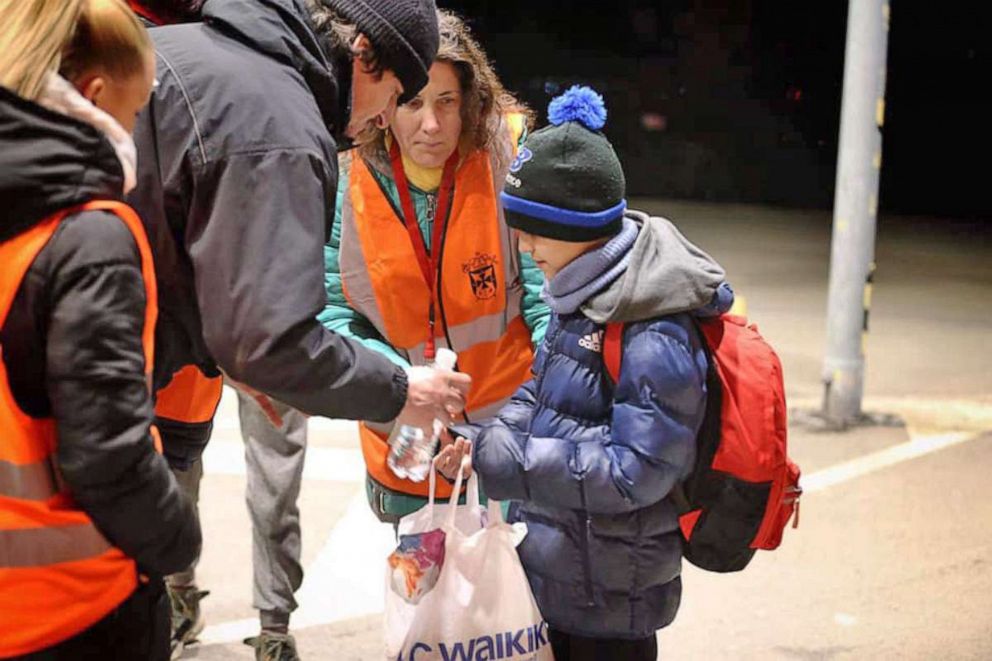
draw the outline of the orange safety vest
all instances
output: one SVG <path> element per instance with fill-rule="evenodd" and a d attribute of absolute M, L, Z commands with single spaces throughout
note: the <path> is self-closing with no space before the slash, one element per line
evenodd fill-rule
<path fill-rule="evenodd" d="M 207 377 L 196 365 L 186 365 L 173 375 L 172 380 L 156 394 L 155 414 L 157 418 L 183 423 L 204 423 L 212 420 L 221 399 L 223 382 L 223 377 Z M 160 421 L 165 431 L 164 422 Z"/>
<path fill-rule="evenodd" d="M 132 594 L 138 581 L 135 563 L 106 539 L 74 501 L 61 479 L 55 457 L 57 437 L 54 419 L 31 418 L 18 407 L 10 388 L 5 365 L 0 355 L 0 657 L 18 656 L 50 647 L 76 635 L 98 622 Z M 0 244 L 0 323 L 2 327 L 25 273 L 66 216 L 82 211 L 103 210 L 116 214 L 130 230 L 139 249 L 147 302 L 143 335 L 146 374 L 150 380 L 153 363 L 154 329 L 157 316 L 157 295 L 151 251 L 140 219 L 129 207 L 119 202 L 95 201 L 53 215 L 17 237 Z"/>
<path fill-rule="evenodd" d="M 457 169 L 439 269 L 439 308 L 434 329 L 438 346 L 448 346 L 458 353 L 458 368 L 474 378 L 465 410 L 472 421 L 494 416 L 520 385 L 529 378 L 533 357 L 530 333 L 520 312 L 522 295 L 518 251 L 496 199 L 523 128 L 523 117 L 514 113 L 506 118 L 501 161 L 489 152 L 477 151 L 466 156 Z M 431 294 L 403 221 L 363 160 L 355 157 L 351 163 L 348 193 L 343 196 L 341 237 L 339 259 L 343 291 L 352 308 L 366 317 L 390 344 L 406 356 L 413 365 L 424 365 Z M 386 465 L 388 425 L 360 424 L 361 447 L 369 474 L 382 485 L 402 493 L 427 496 L 427 482 L 417 483 L 398 478 Z M 446 483 L 438 484 L 438 496 L 450 497 L 451 487 Z"/>

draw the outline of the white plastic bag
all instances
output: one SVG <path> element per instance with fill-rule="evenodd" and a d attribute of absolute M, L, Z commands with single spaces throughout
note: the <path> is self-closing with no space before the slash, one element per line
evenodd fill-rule
<path fill-rule="evenodd" d="M 432 468 L 429 478 L 429 494 L 428 505 L 400 519 L 397 531 L 399 535 L 414 534 L 440 528 L 447 519 L 451 508 L 455 507 L 454 498 L 448 503 L 435 504 L 436 470 Z M 486 525 L 487 517 L 487 508 L 480 503 L 478 475 L 474 473 L 467 481 L 465 505 L 457 505 L 455 513 L 455 524 L 465 535 L 470 535 Z"/>
<path fill-rule="evenodd" d="M 402 519 L 399 525 L 399 534 L 413 534 L 439 528 L 446 534 L 444 561 L 434 587 L 415 604 L 410 604 L 390 588 L 392 571 L 387 566 L 385 614 L 386 660 L 391 661 L 469 661 L 477 659 L 503 659 L 515 661 L 553 661 L 547 627 L 538 609 L 515 549 L 527 534 L 524 523 L 510 525 L 504 522 L 498 503 L 490 500 L 485 508 L 478 504 L 478 477 L 474 473 L 468 483 L 466 505 L 455 505 L 463 478 L 459 471 L 451 503 L 443 505 L 434 505 L 435 475 L 432 469 L 430 499 L 427 507 Z"/>

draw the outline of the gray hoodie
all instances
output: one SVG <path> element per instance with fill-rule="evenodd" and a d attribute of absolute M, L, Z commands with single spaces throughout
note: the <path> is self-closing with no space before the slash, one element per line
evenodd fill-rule
<path fill-rule="evenodd" d="M 713 258 L 686 239 L 669 220 L 634 210 L 628 210 L 625 216 L 639 226 L 639 234 L 630 252 L 628 267 L 622 275 L 603 291 L 590 297 L 581 307 L 582 313 L 593 321 L 599 323 L 636 321 L 715 305 L 722 310 L 729 307 L 722 298 L 733 298 L 729 288 L 719 288 L 725 278 L 725 272 Z"/>

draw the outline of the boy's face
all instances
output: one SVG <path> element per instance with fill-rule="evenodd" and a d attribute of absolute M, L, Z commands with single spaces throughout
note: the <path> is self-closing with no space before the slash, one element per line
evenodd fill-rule
<path fill-rule="evenodd" d="M 599 239 L 592 241 L 580 242 L 562 241 L 528 233 L 521 230 L 514 230 L 518 237 L 520 251 L 530 254 L 547 279 L 549 280 L 568 264 L 581 255 L 604 243 L 609 239 Z"/>

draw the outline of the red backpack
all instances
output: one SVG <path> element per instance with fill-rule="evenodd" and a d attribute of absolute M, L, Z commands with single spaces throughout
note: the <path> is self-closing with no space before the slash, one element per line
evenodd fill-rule
<path fill-rule="evenodd" d="M 782 370 L 779 358 L 753 325 L 748 325 L 744 317 L 726 314 L 715 318 L 695 319 L 708 357 L 706 414 L 697 437 L 697 460 L 691 475 L 672 494 L 680 508 L 680 526 L 684 537 L 683 555 L 699 568 L 720 572 L 740 571 L 747 565 L 757 549 L 773 550 L 780 545 L 785 526 L 795 513 L 794 527 L 798 527 L 800 489 L 799 483 L 800 470 L 787 456 L 786 410 Z M 603 349 L 604 363 L 615 384 L 620 372 L 623 324 L 607 324 Z"/>

